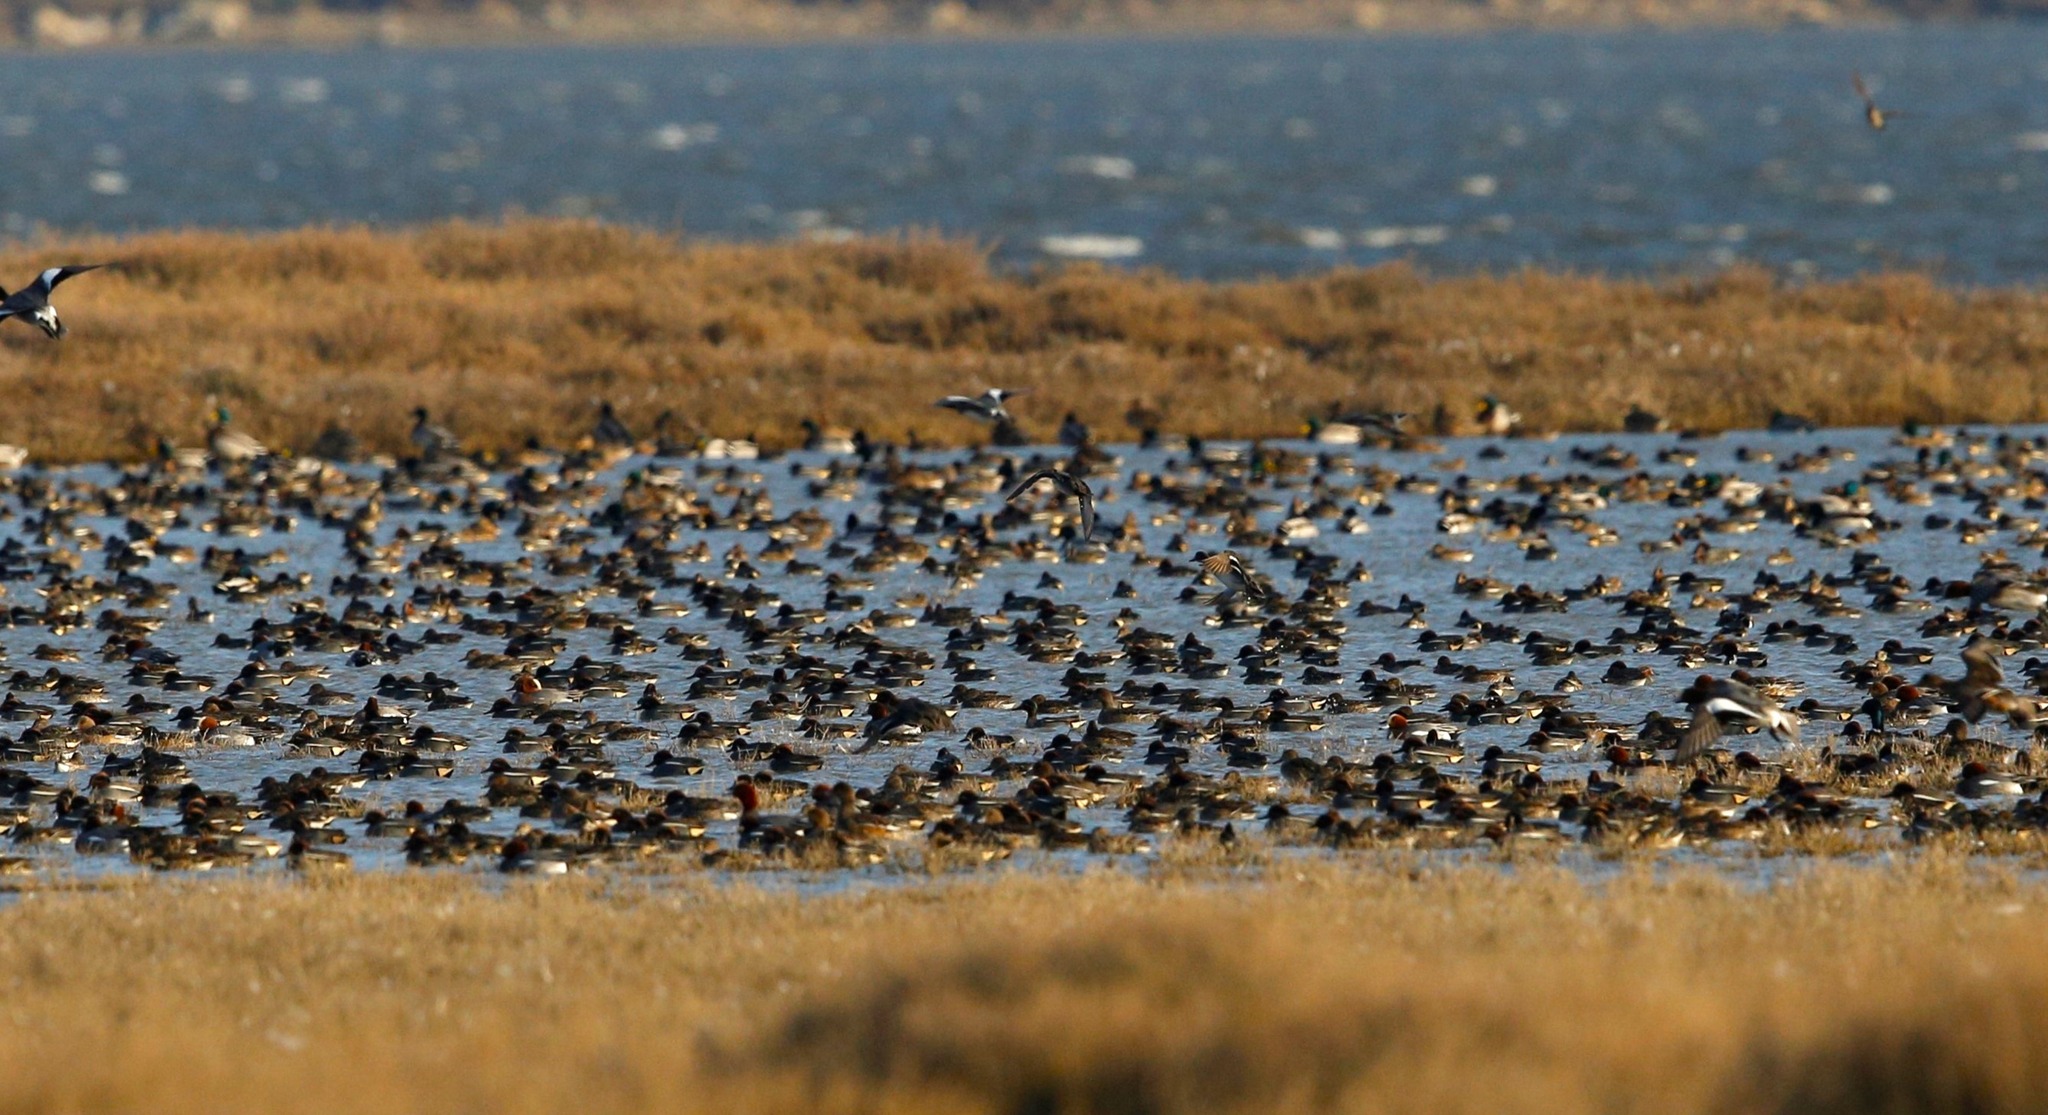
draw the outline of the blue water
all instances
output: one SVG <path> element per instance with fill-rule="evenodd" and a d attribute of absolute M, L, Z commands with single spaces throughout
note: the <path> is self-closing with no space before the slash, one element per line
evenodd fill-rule
<path fill-rule="evenodd" d="M 1027 265 L 1078 250 L 1204 277 L 1240 276 L 1409 257 L 1438 272 L 1534 265 L 1637 274 L 1696 273 L 1751 259 L 1793 274 L 1840 274 L 1896 265 L 1930 267 L 1955 284 L 2036 280 L 2048 258 L 2048 26 L 1996 25 L 1863 31 L 1522 33 L 1445 37 L 861 44 L 464 50 L 257 51 L 7 57 L 0 84 L 0 232 L 422 220 L 513 212 L 586 214 L 715 236 L 764 238 L 927 227 L 980 238 L 1007 262 Z M 1860 69 L 1901 117 L 1881 135 L 1866 127 L 1848 81 Z"/>

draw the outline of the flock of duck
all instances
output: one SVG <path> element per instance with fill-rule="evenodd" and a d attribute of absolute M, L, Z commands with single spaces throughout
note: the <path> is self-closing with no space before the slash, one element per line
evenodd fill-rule
<path fill-rule="evenodd" d="M 1052 444 L 1022 447 L 1010 391 L 940 401 L 940 407 L 1005 433 L 982 451 L 916 451 L 814 427 L 808 448 L 771 459 L 741 443 L 685 447 L 640 438 L 606 405 L 579 447 L 528 450 L 488 472 L 422 410 L 405 460 L 276 455 L 217 415 L 204 450 L 164 449 L 146 463 L 0 473 L 0 650 L 14 662 L 0 706 L 0 873 L 284 863 L 299 869 L 474 863 L 543 874 L 618 860 L 814 867 L 994 859 L 1029 850 L 1140 854 L 1166 846 L 1734 848 L 1937 840 L 2011 848 L 2048 824 L 2048 799 L 2033 748 L 2048 682 L 2048 579 L 2019 556 L 2048 548 L 2048 437 L 1913 429 L 1551 439 L 1519 436 L 1511 412 L 1489 399 L 1481 438 L 1435 441 L 1403 415 L 1331 415 L 1300 442 L 1217 445 L 1158 433 L 1112 448 L 1070 415 Z M 74 269 L 51 269 L 16 312 L 61 336 L 48 292 Z"/>

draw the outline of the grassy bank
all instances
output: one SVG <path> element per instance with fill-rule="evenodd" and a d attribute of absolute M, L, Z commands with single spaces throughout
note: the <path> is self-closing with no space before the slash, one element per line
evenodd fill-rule
<path fill-rule="evenodd" d="M 928 404 L 942 394 L 999 385 L 1031 390 L 1018 409 L 1026 428 L 1047 438 L 1070 407 L 1109 441 L 1133 436 L 1123 417 L 1135 401 L 1161 411 L 1166 429 L 1208 435 L 1289 436 L 1331 405 L 1468 416 L 1482 394 L 1497 393 L 1539 429 L 1615 429 L 1631 403 L 1701 427 L 1759 426 L 1778 407 L 1836 424 L 2048 418 L 2048 295 L 2023 289 L 1957 293 L 1910 273 L 1788 287 L 1757 270 L 1736 270 L 1714 280 L 1660 284 L 1540 273 L 1432 279 L 1401 266 L 1221 285 L 1081 265 L 1022 276 L 992 271 L 973 245 L 918 237 L 839 244 L 721 245 L 596 224 L 534 221 L 503 226 L 444 225 L 399 232 L 313 229 L 262 235 L 198 232 L 17 246 L 0 255 L 0 274 L 17 283 L 53 262 L 120 258 L 127 266 L 74 279 L 57 297 L 73 334 L 54 343 L 20 322 L 0 327 L 0 435 L 50 461 L 137 455 L 159 435 L 195 445 L 214 399 L 244 428 L 281 447 L 305 450 L 331 422 L 354 430 L 371 449 L 403 450 L 411 407 L 427 405 L 479 451 L 580 436 L 606 398 L 642 433 L 666 410 L 678 429 L 790 444 L 804 418 L 945 444 L 981 439 L 984 430 Z"/>
<path fill-rule="evenodd" d="M 581 878 L 499 887 L 456 875 L 164 884 L 101 893 L 39 893 L 0 910 L 0 1111 L 593 1111 L 672 1109 L 1046 1112 L 1603 1110 L 1617 1112 L 2035 1111 L 2048 1099 L 2048 1031 L 2038 1025 L 2048 972 L 2037 945 L 2048 925 L 2048 888 L 1939 858 L 1875 867 L 1821 866 L 1757 890 L 1705 873 L 1624 873 L 1596 884 L 1554 869 L 1310 863 L 1249 876 L 1022 875 L 804 897 L 774 886 Z"/>

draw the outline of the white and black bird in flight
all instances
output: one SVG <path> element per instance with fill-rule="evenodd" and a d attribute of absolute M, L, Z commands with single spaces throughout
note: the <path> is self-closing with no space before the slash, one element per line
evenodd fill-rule
<path fill-rule="evenodd" d="M 1201 571 L 1224 589 L 1216 596 L 1216 602 L 1223 603 L 1241 597 L 1257 602 L 1265 598 L 1266 592 L 1257 582 L 1237 554 L 1228 551 L 1212 554 L 1202 552 L 1194 555 Z"/>
<path fill-rule="evenodd" d="M 991 424 L 1010 421 L 1011 417 L 1006 408 L 1006 400 L 1022 395 L 1025 391 L 991 388 L 978 396 L 951 395 L 939 400 L 936 405 Z"/>
<path fill-rule="evenodd" d="M 91 265 L 68 265 L 46 269 L 29 285 L 11 294 L 0 291 L 0 318 L 23 317 L 39 328 L 51 339 L 62 339 L 68 331 L 50 300 L 54 289 L 69 278 L 108 265 L 95 264 Z"/>
<path fill-rule="evenodd" d="M 1698 759 L 1731 725 L 1748 723 L 1760 726 L 1784 742 L 1797 743 L 1801 721 L 1796 715 L 1761 695 L 1754 687 L 1739 680 L 1701 676 L 1682 696 L 1690 708 L 1691 722 L 1674 753 L 1674 762 L 1682 764 Z"/>
<path fill-rule="evenodd" d="M 1016 486 L 1006 498 L 1005 502 L 1014 502 L 1041 481 L 1051 480 L 1058 492 L 1077 501 L 1081 520 L 1081 532 L 1078 540 L 1085 542 L 1091 538 L 1096 524 L 1096 512 L 1093 491 L 1085 481 L 1061 469 L 1048 467 L 1039 469 Z"/>

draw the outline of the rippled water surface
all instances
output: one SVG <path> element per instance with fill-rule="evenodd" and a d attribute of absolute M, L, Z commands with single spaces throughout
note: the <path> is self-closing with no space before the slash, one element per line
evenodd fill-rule
<path fill-rule="evenodd" d="M 925 227 L 985 238 L 1014 263 L 1077 255 L 1126 260 L 1212 277 L 1411 257 L 1443 269 L 1542 265 L 1643 273 L 1700 270 L 1743 258 L 1827 275 L 1909 263 L 1966 283 L 2039 279 L 2048 262 L 2048 27 L 2034 25 L 1841 32 L 1540 33 L 1293 41 L 1246 39 L 451 51 L 229 52 L 10 58 L 0 73 L 0 222 L 16 232 L 38 225 L 116 230 L 182 225 L 285 226 L 311 221 L 405 221 L 511 212 L 591 214 L 723 236 L 763 237 Z M 1848 82 L 1860 69 L 1900 117 L 1882 135 L 1865 127 Z"/>
<path fill-rule="evenodd" d="M 1311 496 L 1319 476 L 1326 492 L 1384 491 L 1365 500 L 1339 496 L 1319 521 L 1319 535 L 1290 544 L 1334 558 L 1338 572 L 1358 566 L 1358 575 L 1339 580 L 1351 597 L 1336 615 L 1343 628 L 1339 658 L 1325 665 L 1342 679 L 1305 681 L 1306 663 L 1286 656 L 1278 681 L 1248 678 L 1239 653 L 1258 639 L 1263 619 L 1285 614 L 1284 603 L 1301 592 L 1305 582 L 1286 550 L 1241 546 L 1248 561 L 1273 580 L 1281 603 L 1268 616 L 1218 625 L 1216 610 L 1183 594 L 1192 584 L 1177 537 L 1194 549 L 1222 547 L 1221 516 L 1185 516 L 1158 499 L 1147 499 L 1131 484 L 1142 475 L 1195 484 L 1210 476 L 1235 484 L 1245 476 L 1239 466 L 1221 462 L 1197 470 L 1187 453 L 1119 448 L 1121 464 L 1096 476 L 1105 540 L 1131 516 L 1134 532 L 1096 561 L 1063 561 L 1052 547 L 1029 547 L 1046 536 L 1048 521 L 1017 516 L 996 523 L 997 540 L 1027 544 L 1015 557 L 995 563 L 979 582 L 960 582 L 944 571 L 953 554 L 937 549 L 932 569 L 908 561 L 872 574 L 872 587 L 841 583 L 838 591 L 858 597 L 807 623 L 802 650 L 843 666 L 857 662 L 859 644 L 834 637 L 858 622 L 890 644 L 921 650 L 943 663 L 954 628 L 927 615 L 926 604 L 964 605 L 989 618 L 985 645 L 963 653 L 997 672 L 995 679 L 972 684 L 1020 695 L 1064 695 L 1071 662 L 1032 662 L 1015 648 L 1011 625 L 1038 617 L 1038 605 L 1009 594 L 1080 606 L 1079 641 L 1084 652 L 1114 652 L 1121 632 L 1140 627 L 1208 643 L 1218 662 L 1235 664 L 1223 676 L 1199 681 L 1175 672 L 1135 674 L 1124 660 L 1101 666 L 1112 689 L 1131 679 L 1231 698 L 1242 708 L 1258 704 L 1278 685 L 1300 694 L 1364 691 L 1356 679 L 1384 655 L 1420 660 L 1399 670 L 1409 681 L 1434 685 L 1435 692 L 1414 702 L 1416 709 L 1437 711 L 1457 692 L 1484 699 L 1489 685 L 1438 671 L 1439 653 L 1417 648 L 1430 633 L 1469 634 L 1481 623 L 1502 625 L 1485 642 L 1449 654 L 1453 666 L 1511 670 L 1503 694 L 1553 694 L 1568 674 L 1586 683 L 1570 700 L 1572 707 L 1607 722 L 1633 727 L 1654 711 L 1683 716 L 1677 693 L 1702 669 L 1726 671 L 1726 662 L 1686 663 L 1634 640 L 1640 619 L 1625 612 L 1621 593 L 1572 601 L 1556 610 L 1517 613 L 1496 599 L 1454 592 L 1457 574 L 1482 575 L 1560 595 L 1584 587 L 1601 575 L 1618 577 L 1629 590 L 1646 587 L 1657 568 L 1725 579 L 1725 593 L 1708 583 L 1673 593 L 1677 619 L 1711 635 L 1729 596 L 1745 592 L 1765 573 L 1795 582 L 1814 574 L 1844 574 L 1854 553 L 1874 555 L 1902 575 L 1924 608 L 1880 611 L 1854 586 L 1842 589 L 1846 610 L 1830 616 L 1790 600 L 1758 614 L 1746 637 L 1763 656 L 1756 672 L 1788 680 L 1803 698 L 1853 707 L 1864 694 L 1836 672 L 1842 664 L 1868 660 L 1889 638 L 1933 649 L 1936 669 L 1955 675 L 1962 631 L 1924 635 L 1920 625 L 1950 602 L 1918 595 L 1928 578 L 1967 579 L 1977 568 L 1981 548 L 2039 546 L 2039 527 L 2015 499 L 1997 529 L 1965 480 L 1976 466 L 1939 466 L 1914 486 L 1929 502 L 1899 503 L 1884 492 L 1880 482 L 1898 466 L 1910 470 L 1917 450 L 1896 444 L 1891 431 L 1838 430 L 1814 434 L 1741 434 L 1696 442 L 1665 436 L 1505 441 L 1490 450 L 1481 442 L 1449 442 L 1438 451 L 1401 452 L 1296 444 L 1279 448 L 1300 455 L 1265 472 L 1252 512 L 1260 530 L 1276 528 L 1294 498 Z M 686 615 L 638 615 L 638 603 L 599 586 L 585 570 L 547 564 L 572 544 L 593 558 L 618 547 L 604 510 L 631 484 L 651 481 L 697 495 L 723 511 L 751 490 L 772 498 L 775 520 L 814 507 L 836 524 L 854 514 L 870 527 L 886 514 L 897 531 L 931 543 L 944 536 L 936 529 L 920 531 L 900 501 L 885 510 L 875 484 L 851 477 L 823 492 L 813 487 L 825 459 L 808 453 L 777 460 L 730 463 L 629 459 L 591 478 L 574 498 L 541 500 L 532 517 L 569 516 L 572 528 L 559 545 L 526 547 L 511 529 L 525 517 L 514 515 L 502 540 L 464 544 L 460 551 L 478 563 L 533 561 L 530 571 L 508 563 L 502 591 L 511 596 L 532 587 L 584 594 L 583 614 L 619 617 L 652 640 L 674 632 L 702 635 L 726 660 L 706 667 L 703 655 L 687 658 L 672 640 L 649 647 L 650 653 L 615 656 L 605 623 L 553 631 L 566 641 L 556 661 L 563 665 L 584 654 L 651 673 L 655 686 L 671 701 L 684 701 L 693 681 L 707 675 L 752 677 L 735 692 L 687 701 L 721 720 L 746 720 L 748 707 L 765 693 L 765 676 L 791 662 L 780 649 L 747 640 L 743 623 L 709 610 L 691 585 L 698 577 L 768 594 L 759 612 L 767 620 L 783 602 L 804 610 L 827 604 L 827 574 L 851 575 L 847 560 L 804 549 L 798 557 L 819 567 L 792 570 L 784 557 L 760 556 L 768 541 L 765 529 L 684 531 L 670 550 L 685 555 L 668 582 L 650 590 L 656 603 L 682 605 Z M 370 575 L 391 577 L 391 596 L 335 582 L 356 568 L 343 550 L 341 529 L 316 521 L 313 505 L 294 505 L 281 517 L 230 539 L 219 536 L 214 502 L 195 502 L 183 521 L 164 534 L 156 548 L 166 555 L 178 547 L 238 547 L 263 561 L 250 567 L 258 578 L 306 576 L 306 588 L 275 593 L 266 600 L 236 597 L 241 589 L 222 572 L 159 558 L 134 575 L 176 587 L 178 593 L 155 608 L 121 604 L 119 597 L 95 607 L 158 615 L 165 620 L 149 643 L 180 658 L 178 670 L 203 680 L 173 693 L 129 671 L 143 651 L 90 626 L 54 633 L 17 612 L 16 625 L 0 632 L 0 649 L 18 673 L 10 687 L 19 701 L 51 701 L 31 680 L 51 669 L 107 682 L 106 705 L 119 706 L 137 693 L 177 706 L 220 692 L 252 657 L 251 649 L 219 644 L 247 633 L 259 618 L 279 622 L 316 609 L 339 616 L 353 598 L 378 609 L 412 600 L 414 587 L 446 587 L 438 576 L 415 576 L 428 533 L 468 522 L 458 502 L 505 498 L 505 476 L 481 484 L 415 487 L 394 477 L 383 484 L 387 514 L 374 539 L 379 545 L 399 543 L 407 572 Z M 392 631 L 414 641 L 430 629 L 457 636 L 454 642 L 426 647 L 395 661 L 351 666 L 346 647 L 291 654 L 290 661 L 329 667 L 323 685 L 355 695 L 355 704 L 321 712 L 349 716 L 386 673 L 418 675 L 429 669 L 456 680 L 475 707 L 435 711 L 415 699 L 385 699 L 385 706 L 410 712 L 415 722 L 466 740 L 451 778 L 409 777 L 372 781 L 354 793 L 361 804 L 394 808 L 410 799 L 477 801 L 484 793 L 486 763 L 504 756 L 500 743 L 508 728 L 535 729 L 529 722 L 490 716 L 490 704 L 510 691 L 508 670 L 469 668 L 466 654 L 506 650 L 506 638 L 464 629 L 458 616 L 445 614 L 398 623 Z M 1716 503 L 1690 507 L 1628 498 L 1621 479 L 1638 474 L 1641 478 L 1746 477 L 1768 486 L 1784 485 L 1802 500 L 1859 480 L 1874 500 L 1880 538 L 1848 548 L 1768 519 L 1743 532 L 1741 519 Z M 1556 548 L 1553 560 L 1530 560 L 1518 543 L 1477 533 L 1448 535 L 1441 529 L 1440 488 L 1460 485 L 1482 500 L 1526 501 L 1523 477 L 1587 476 L 1577 488 L 1610 494 L 1606 506 L 1586 512 L 1592 522 L 1615 532 L 1610 545 L 1588 546 L 1586 533 L 1553 526 L 1546 531 Z M 955 730 L 858 754 L 851 743 L 816 743 L 798 734 L 794 717 L 777 715 L 756 721 L 746 729 L 752 738 L 819 751 L 827 757 L 823 771 L 794 777 L 876 786 L 899 762 L 922 771 L 944 746 L 964 755 L 971 772 L 983 769 L 994 756 L 966 750 L 960 736 L 974 725 L 1019 737 L 1013 756 L 1030 761 L 1059 729 L 1028 727 L 1023 712 L 962 709 Z M 127 531 L 123 519 L 81 511 L 49 522 L 10 497 L 11 513 L 0 527 L 7 541 L 8 602 L 32 616 L 43 607 L 37 587 L 54 567 L 45 558 L 64 551 L 84 557 L 82 572 L 104 580 L 102 543 Z M 291 755 L 284 743 L 300 719 L 290 710 L 307 697 L 306 681 L 279 691 L 285 706 L 258 729 L 256 746 L 195 749 L 186 754 L 193 779 L 206 788 L 250 795 L 259 780 L 313 769 L 353 767 L 360 754 L 313 758 Z M 605 751 L 622 776 L 658 793 L 680 788 L 699 795 L 723 795 L 736 777 L 763 769 L 756 757 L 735 758 L 715 747 L 692 750 L 706 765 L 702 775 L 658 778 L 647 770 L 649 755 L 675 738 L 674 722 L 652 724 L 653 738 L 613 743 Z M 1362 762 L 1388 750 L 1387 708 L 1330 716 L 1322 729 L 1257 731 L 1264 753 L 1275 759 L 1288 747 L 1318 759 L 1333 755 Z M 1481 775 L 1480 753 L 1491 743 L 1518 749 L 1531 734 L 1533 720 L 1463 725 L 1465 758 L 1441 764 L 1444 771 L 1469 783 Z M 1619 642 L 1619 652 L 1591 653 L 1572 663 L 1533 665 L 1524 643 L 1535 631 L 1570 641 Z M 49 763 L 14 763 L 14 774 L 78 787 L 108 754 L 133 755 L 134 747 L 86 747 L 69 773 L 53 770 Z M 1694 562 L 1689 540 L 1682 549 L 1656 548 L 1682 525 L 1706 515 L 1709 543 L 1739 551 L 1707 565 Z M 1554 783 L 1608 769 L 1598 747 L 1545 755 L 1542 774 Z M 561 706 L 598 722 L 636 723 L 637 681 L 628 697 L 595 697 Z M 1205 775 L 1277 778 L 1277 767 L 1233 768 L 1216 746 L 1196 746 L 1188 767 Z M 371 865 L 403 862 L 396 840 L 363 839 L 354 821 L 344 821 L 358 862 Z M 76 857 L 67 844 L 34 846 L 25 853 L 43 863 L 119 868 L 122 857 Z M 30 476 L 82 494 L 110 481 L 116 474 L 102 468 Z M 965 484 L 948 501 L 951 514 L 968 518 L 998 509 L 1000 494 L 978 496 Z M 906 680 L 897 687 L 947 705 L 954 678 L 940 665 L 914 690 Z M 1145 765 L 1143 743 L 1103 761 L 1113 771 L 1155 778 L 1161 768 Z M 1123 830 L 1122 806 L 1108 802 L 1073 813 L 1085 826 Z M 508 615 L 485 602 L 488 586 L 465 585 L 462 613 L 476 620 Z M 1601 680 L 1616 661 L 1655 671 L 1648 685 L 1609 684 Z M 1834 743 L 1840 723 L 1818 716 L 1808 725 L 1804 751 Z M 1779 622 L 1814 623 L 1826 629 L 1826 637 L 1769 637 L 1767 626 Z M 1733 743 L 1773 760 L 1786 757 L 1786 749 L 1766 735 L 1753 735 Z M 523 821 L 516 809 L 502 808 L 476 827 L 503 836 Z M 1952 519 L 1974 515 L 1988 534 L 1961 542 Z M 1433 555 L 1439 545 L 1473 548 L 1470 564 L 1453 564 Z M 58 666 L 38 659 L 51 648 L 75 650 L 82 661 Z M 144 822 L 172 823 L 176 812 L 162 805 L 141 810 Z M 738 831 L 730 821 L 714 825 L 710 837 L 730 847 Z M 940 469 L 961 460 L 956 454 L 926 454 L 916 460 Z M 189 596 L 214 614 L 206 623 L 186 618 Z M 998 798 L 1015 793 L 1024 783 L 1014 776 L 990 790 Z M 1347 532 L 1339 509 L 1353 511 L 1366 530 Z M 27 816 L 30 825 L 48 825 L 48 806 L 38 806 Z M 709 560 L 691 560 L 686 551 L 700 540 L 709 547 Z M 1952 450 L 1961 461 L 1985 460 L 1964 446 Z M 867 550 L 867 536 L 856 533 L 845 539 L 858 550 Z M 147 717 L 151 726 L 170 727 L 169 713 Z M 206 480 L 190 474 L 188 491 L 197 496 Z M 1874 817 L 1886 816 L 1890 803 L 1873 800 Z M 1200 723 L 1215 712 L 1176 714 Z M 1403 606 L 1375 615 L 1372 603 Z M 511 755 L 514 763 L 531 764 L 536 755 Z M 733 563 L 750 558 L 752 578 Z M 1161 572 L 1159 558 L 1182 564 Z M 2011 436 L 2034 436 L 2041 431 L 2016 429 Z M 1974 473 L 1988 484 L 1995 470 Z"/>

